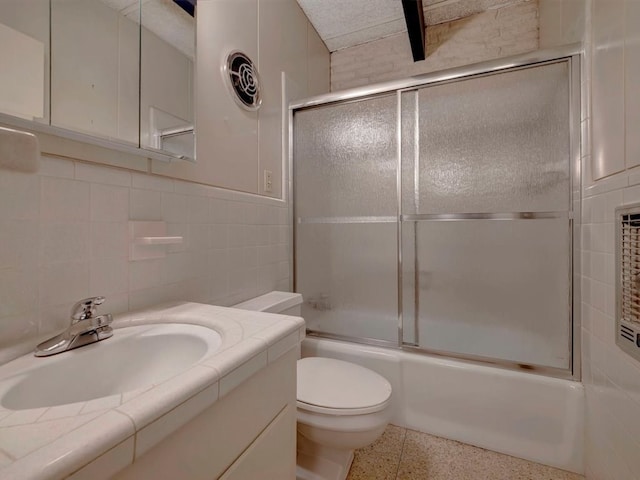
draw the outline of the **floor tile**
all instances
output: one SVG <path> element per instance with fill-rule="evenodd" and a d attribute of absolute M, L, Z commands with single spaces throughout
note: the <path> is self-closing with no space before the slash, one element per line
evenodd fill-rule
<path fill-rule="evenodd" d="M 371 445 L 362 449 L 356 451 L 353 463 L 347 480 L 395 480 L 399 464 L 406 431 L 406 429 L 397 426 L 389 425 L 381 437 Z"/>
<path fill-rule="evenodd" d="M 510 480 L 584 480 L 583 476 L 454 441 L 390 425 L 380 439 L 370 446 L 356 451 L 354 461 L 347 480 Z"/>

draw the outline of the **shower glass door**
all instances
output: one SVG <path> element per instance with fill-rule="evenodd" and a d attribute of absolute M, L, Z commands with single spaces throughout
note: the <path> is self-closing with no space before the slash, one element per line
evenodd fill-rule
<path fill-rule="evenodd" d="M 304 295 L 303 315 L 310 333 L 365 343 L 380 344 L 577 378 L 579 351 L 575 338 L 574 312 L 579 312 L 579 269 L 574 259 L 579 253 L 580 182 L 579 177 L 580 95 L 577 56 L 495 65 L 439 74 L 374 88 L 338 93 L 292 107 L 292 128 L 295 290 Z"/>
<path fill-rule="evenodd" d="M 303 314 L 309 330 L 339 336 L 397 342 L 398 336 L 398 252 L 397 218 L 398 211 L 397 164 L 397 95 L 393 94 L 341 104 L 333 104 L 296 112 L 294 119 L 294 137 L 293 146 L 295 177 L 295 238 L 296 290 L 304 295 Z"/>
<path fill-rule="evenodd" d="M 571 365 L 571 238 L 570 121 L 569 63 L 558 62 L 419 88 L 402 93 L 402 235 L 403 257 L 403 341 L 427 351 L 526 365 L 568 369 Z"/>

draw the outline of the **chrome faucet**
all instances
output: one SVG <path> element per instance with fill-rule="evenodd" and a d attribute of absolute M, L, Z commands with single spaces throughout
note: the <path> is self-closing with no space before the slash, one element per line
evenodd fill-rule
<path fill-rule="evenodd" d="M 113 329 L 109 325 L 113 320 L 111 314 L 96 315 L 97 306 L 101 305 L 105 301 L 105 297 L 99 296 L 84 299 L 76 303 L 71 310 L 71 324 L 65 331 L 45 341 L 37 346 L 35 350 L 34 355 L 39 357 L 52 355 L 106 339 L 113 335 Z"/>

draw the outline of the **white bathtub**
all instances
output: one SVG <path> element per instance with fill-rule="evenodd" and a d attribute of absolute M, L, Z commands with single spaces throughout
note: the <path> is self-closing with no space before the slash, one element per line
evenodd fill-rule
<path fill-rule="evenodd" d="M 412 353 L 311 337 L 307 337 L 302 344 L 302 356 L 322 356 L 346 360 L 365 366 L 379 373 L 389 380 L 393 388 L 393 424 L 451 439 L 578 473 L 584 474 L 583 449 L 584 390 L 581 383 Z"/>

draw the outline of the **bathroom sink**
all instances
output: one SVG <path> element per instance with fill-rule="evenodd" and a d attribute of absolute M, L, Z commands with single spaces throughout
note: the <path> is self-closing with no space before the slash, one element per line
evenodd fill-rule
<path fill-rule="evenodd" d="M 160 383 L 186 370 L 203 358 L 219 350 L 223 337 L 216 331 L 206 327 L 188 324 L 151 324 L 115 329 L 111 338 L 53 356 L 39 358 L 28 355 L 0 367 L 0 406 L 10 410 L 20 410 L 54 406 L 87 401 L 132 391 Z"/>

